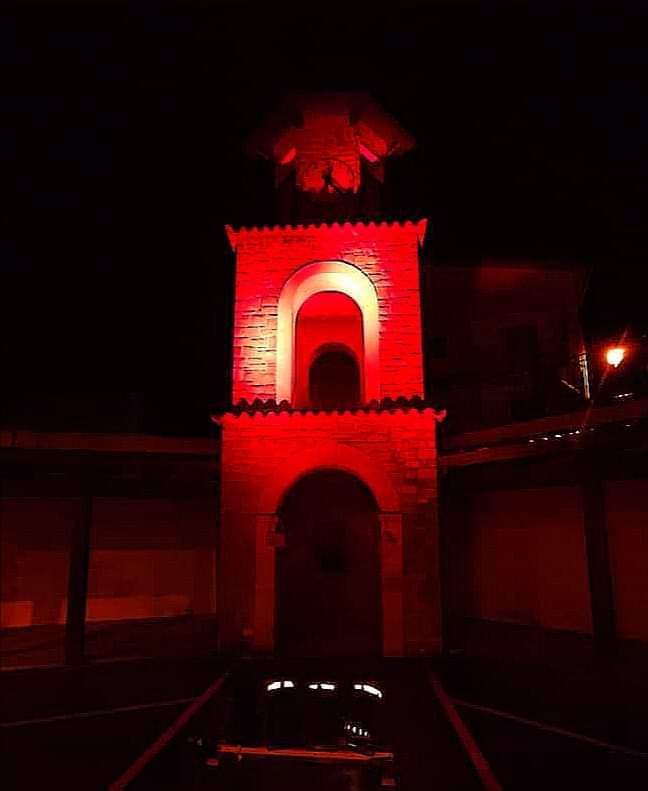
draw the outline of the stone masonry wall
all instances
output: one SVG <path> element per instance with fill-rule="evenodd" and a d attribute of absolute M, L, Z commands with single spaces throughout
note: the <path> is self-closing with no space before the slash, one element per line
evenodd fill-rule
<path fill-rule="evenodd" d="M 317 261 L 344 261 L 357 267 L 369 277 L 376 289 L 379 307 L 380 383 L 381 398 L 390 397 L 423 395 L 423 374 L 418 250 L 425 231 L 425 221 L 387 224 L 363 223 L 234 230 L 228 227 L 228 235 L 237 256 L 236 271 L 235 318 L 233 342 L 233 401 L 275 398 L 277 307 L 282 288 L 290 276 L 303 265 Z"/>
<path fill-rule="evenodd" d="M 226 415 L 222 417 L 222 525 L 221 568 L 228 572 L 221 575 L 221 632 L 225 643 L 237 643 L 252 624 L 255 592 L 256 523 L 259 512 L 277 511 L 284 491 L 269 509 L 265 493 L 276 490 L 276 480 L 289 464 L 295 478 L 319 468 L 328 467 L 332 448 L 339 450 L 340 468 L 345 469 L 345 448 L 361 451 L 369 478 L 375 473 L 373 488 L 381 488 L 380 479 L 396 494 L 396 509 L 402 516 L 403 578 L 389 582 L 402 590 L 405 653 L 437 653 L 440 645 L 440 624 L 438 560 L 436 430 L 437 415 L 430 409 L 418 410 L 413 409 L 363 413 L 295 413 Z M 373 491 L 379 504 L 384 493 Z M 372 482 L 365 480 L 371 490 Z"/>

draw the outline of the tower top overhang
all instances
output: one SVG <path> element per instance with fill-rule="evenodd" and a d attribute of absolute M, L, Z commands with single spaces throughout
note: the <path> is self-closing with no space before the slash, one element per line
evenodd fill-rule
<path fill-rule="evenodd" d="M 409 151 L 415 146 L 414 138 L 368 94 L 359 92 L 315 93 L 289 93 L 280 105 L 246 141 L 246 149 L 249 155 L 264 158 L 274 162 L 278 184 L 294 172 L 298 188 L 306 192 L 317 193 L 327 190 L 341 192 L 357 192 L 360 186 L 362 162 L 376 179 L 383 181 L 385 160 L 389 157 Z"/>

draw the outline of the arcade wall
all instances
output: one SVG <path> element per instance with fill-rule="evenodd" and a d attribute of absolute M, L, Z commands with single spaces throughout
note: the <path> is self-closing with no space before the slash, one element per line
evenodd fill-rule
<path fill-rule="evenodd" d="M 217 516 L 215 501 L 118 498 L 93 497 L 93 507 L 87 617 L 88 621 L 99 621 L 156 618 L 215 612 L 215 583 Z M 81 501 L 75 498 L 4 497 L 1 503 L 2 529 L 1 579 L 2 591 L 1 626 L 5 628 L 64 623 L 66 616 L 69 552 L 72 532 L 80 511 Z"/>
<path fill-rule="evenodd" d="M 618 633 L 623 637 L 648 642 L 648 479 L 606 481 L 605 492 L 610 557 L 613 577 Z"/>
<path fill-rule="evenodd" d="M 446 505 L 444 529 L 448 533 L 447 600 L 451 617 L 574 632 L 591 636 L 592 625 L 581 489 L 576 486 L 547 486 L 539 488 L 463 492 Z M 609 480 L 605 482 L 605 507 L 618 637 L 648 642 L 648 479 L 635 480 Z"/>
<path fill-rule="evenodd" d="M 454 539 L 446 550 L 446 605 L 452 618 L 467 618 L 585 634 L 592 633 L 580 491 L 573 485 L 462 492 L 444 509 L 442 527 Z M 90 620 L 151 618 L 215 612 L 217 499 L 173 501 L 169 499 L 99 498 L 95 500 L 88 615 Z M 62 623 L 65 617 L 70 536 L 81 505 L 78 497 L 3 497 L 0 503 L 0 568 L 2 629 Z M 368 415 L 364 430 L 346 440 L 366 447 L 371 456 L 387 464 L 405 458 L 404 474 L 396 484 L 406 504 L 403 547 L 408 631 L 411 635 L 426 629 L 417 599 L 431 551 L 417 499 L 421 490 L 428 499 L 436 496 L 436 478 L 432 475 L 434 450 L 422 443 L 418 430 L 400 426 L 392 437 L 399 415 Z M 648 642 L 648 479 L 606 480 L 605 499 L 618 637 Z M 273 421 L 308 420 L 303 416 L 288 418 L 241 418 L 237 424 L 245 440 L 235 457 L 226 442 L 224 453 L 231 463 L 232 495 L 245 504 L 239 532 L 226 535 L 227 558 L 236 558 L 255 537 L 248 519 L 256 494 L 275 469 L 286 461 L 273 443 Z M 229 602 L 241 595 L 241 629 L 249 615 L 248 586 L 254 579 L 250 563 L 239 563 L 240 590 L 228 591 Z M 312 433 L 312 445 L 332 440 L 329 430 L 321 426 Z M 299 432 L 294 429 L 290 454 L 294 454 Z M 244 485 L 248 471 L 254 469 L 249 488 Z"/>

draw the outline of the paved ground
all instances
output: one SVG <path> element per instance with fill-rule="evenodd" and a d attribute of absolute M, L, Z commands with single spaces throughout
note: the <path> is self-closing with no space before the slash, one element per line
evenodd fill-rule
<path fill-rule="evenodd" d="M 305 762 L 270 761 L 264 760 L 247 760 L 239 767 L 225 772 L 212 788 L 223 789 L 230 791 L 276 791 L 283 791 L 290 788 L 314 791 L 376 791 L 376 779 L 367 772 L 357 768 L 340 765 L 318 765 Z"/>
<path fill-rule="evenodd" d="M 160 708 L 64 720 L 4 729 L 0 733 L 2 744 L 2 784 L 4 789 L 25 791 L 44 788 L 93 790 L 106 788 L 159 734 L 183 710 L 181 705 Z"/>
<path fill-rule="evenodd" d="M 648 788 L 648 760 L 556 733 L 553 729 L 559 729 L 648 755 L 648 676 L 637 664 L 625 662 L 622 658 L 554 665 L 480 657 L 458 658 L 444 666 L 442 673 L 446 689 L 456 698 L 483 708 L 458 707 L 503 786 L 512 789 L 570 789 L 581 787 L 616 790 Z M 497 715 L 497 711 L 513 715 L 518 721 Z M 543 728 L 523 723 L 523 718 L 547 727 Z"/>
<path fill-rule="evenodd" d="M 144 660 L 100 663 L 76 669 L 56 668 L 0 672 L 0 732 L 3 789 L 33 789 L 43 787 L 92 790 L 106 788 L 160 733 L 186 706 L 186 701 L 166 706 L 167 701 L 191 700 L 202 691 L 221 670 L 223 662 L 211 657 L 182 660 Z"/>
<path fill-rule="evenodd" d="M 428 668 L 420 663 L 381 663 L 374 665 L 355 663 L 268 662 L 251 664 L 232 680 L 224 695 L 232 702 L 230 710 L 242 716 L 234 717 L 226 731 L 231 739 L 254 745 L 263 742 L 263 699 L 264 679 L 287 678 L 304 691 L 309 680 L 327 679 L 350 688 L 353 681 L 369 680 L 383 690 L 384 698 L 375 711 L 374 723 L 384 745 L 393 749 L 398 788 L 405 791 L 424 788 L 471 790 L 480 788 L 477 776 L 427 680 Z M 245 760 L 238 772 L 222 774 L 215 772 L 203 787 L 230 789 L 234 788 L 267 790 L 317 788 L 376 788 L 377 778 L 366 773 L 331 767 L 313 767 L 305 762 L 288 765 L 281 759 L 268 763 Z M 135 787 L 138 791 L 180 788 L 190 774 L 192 759 L 183 744 L 178 744 L 144 773 Z M 300 706 L 299 721 L 284 718 L 299 739 L 301 729 L 308 730 L 309 722 Z M 213 732 L 210 725 L 202 732 L 199 724 L 193 728 L 196 734 Z M 338 709 L 338 720 L 346 709 L 342 702 Z"/>
<path fill-rule="evenodd" d="M 40 700 L 28 707 L 19 691 L 25 692 L 30 672 L 3 674 L 3 687 L 8 692 L 7 675 L 13 676 L 16 683 L 7 700 L 11 714 L 2 730 L 5 789 L 29 789 L 41 786 L 92 789 L 106 788 L 185 707 L 180 704 L 149 706 L 153 699 L 171 701 L 194 695 L 206 687 L 219 670 L 216 660 L 207 659 L 183 664 L 123 663 L 77 671 L 41 672 L 32 689 Z M 384 721 L 388 724 L 389 739 L 395 749 L 401 789 L 418 789 L 430 783 L 436 788 L 478 789 L 476 776 L 428 684 L 424 667 L 394 666 L 385 669 L 357 667 L 336 667 L 335 678 L 348 679 L 369 675 L 379 680 L 385 691 Z M 187 736 L 213 732 L 221 718 L 220 710 L 204 714 L 140 777 L 135 789 L 192 788 L 196 753 L 187 746 Z M 314 769 L 306 764 L 243 771 L 235 776 L 240 788 L 303 788 L 306 776 L 311 787 L 364 788 L 363 776 L 334 768 Z M 242 681 L 233 680 L 219 701 L 234 700 L 240 709 L 241 694 L 270 673 L 313 675 L 332 675 L 331 666 L 311 669 L 254 664 Z M 116 707 L 142 706 L 108 713 L 104 706 L 111 696 Z M 98 714 L 72 715 L 82 702 L 86 711 L 100 710 Z M 42 722 L 26 722 L 29 714 L 43 718 Z M 225 787 L 218 779 L 213 777 L 209 787 Z"/>
<path fill-rule="evenodd" d="M 503 788 L 524 791 L 589 789 L 616 791 L 644 791 L 648 786 L 648 761 L 613 752 L 497 717 L 461 708 L 462 716 L 474 735 Z"/>
<path fill-rule="evenodd" d="M 208 656 L 204 658 L 100 663 L 81 669 L 22 670 L 0 673 L 3 789 L 61 788 L 88 790 L 106 788 L 184 708 L 185 701 L 198 695 L 222 670 L 223 662 Z M 648 752 L 648 680 L 599 667 L 551 668 L 483 659 L 457 660 L 441 668 L 447 690 L 459 699 Z M 504 788 L 523 789 L 592 787 L 611 790 L 648 788 L 648 760 L 615 752 L 476 709 L 459 708 Z M 477 789 L 476 776 L 425 679 L 426 666 L 415 663 L 390 663 L 364 670 L 385 683 L 387 711 L 402 789 L 433 788 Z M 329 774 L 297 766 L 293 776 L 287 767 L 244 771 L 226 788 L 318 788 L 363 788 L 362 778 L 340 771 Z M 191 788 L 196 754 L 184 740 L 173 745 L 134 788 Z M 252 678 L 275 673 L 277 666 L 253 665 Z M 349 679 L 364 668 L 351 667 L 336 669 Z M 331 666 L 323 665 L 313 671 L 331 673 Z M 298 665 L 281 670 L 300 672 Z M 209 788 L 220 787 L 211 780 Z"/>
<path fill-rule="evenodd" d="M 454 697 L 505 711 L 602 740 L 648 752 L 648 675 L 644 666 L 604 660 L 552 666 L 521 661 L 473 657 L 456 659 L 445 664 L 442 674 L 446 688 Z"/>

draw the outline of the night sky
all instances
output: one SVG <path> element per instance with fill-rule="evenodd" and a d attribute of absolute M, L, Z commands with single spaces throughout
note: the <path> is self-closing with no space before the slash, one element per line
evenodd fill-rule
<path fill-rule="evenodd" d="M 389 11 L 374 4 L 121 3 L 23 4 L 1 12 L 0 59 L 4 85 L 0 150 L 3 191 L 0 222 L 2 400 L 5 420 L 49 428 L 64 413 L 74 429 L 108 425 L 119 404 L 140 404 L 143 430 L 206 433 L 209 408 L 226 400 L 232 259 L 224 243 L 223 224 L 273 223 L 272 176 L 267 164 L 246 160 L 241 141 L 290 89 L 366 89 L 417 138 L 418 150 L 389 164 L 385 214 L 431 218 L 430 260 L 446 263 L 475 263 L 485 256 L 580 263 L 591 269 L 583 320 L 592 332 L 611 332 L 648 323 L 644 277 L 648 260 L 648 6 L 618 2 L 606 5 L 556 2 L 537 3 L 392 3 Z"/>

